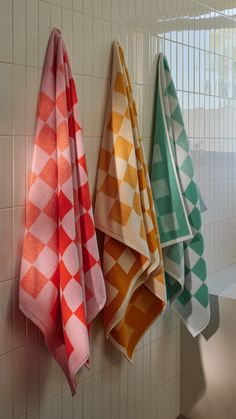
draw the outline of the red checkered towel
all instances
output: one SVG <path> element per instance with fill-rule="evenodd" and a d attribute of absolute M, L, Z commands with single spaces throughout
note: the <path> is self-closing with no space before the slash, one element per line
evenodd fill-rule
<path fill-rule="evenodd" d="M 88 326 L 105 304 L 105 291 L 103 275 L 101 269 L 95 232 L 81 128 L 79 122 L 76 90 L 65 46 L 59 31 L 54 29 L 50 39 L 47 51 L 40 94 L 30 189 L 26 211 L 26 223 L 21 270 L 20 289 L 20 310 L 41 329 L 49 350 L 62 368 L 68 380 L 73 395 L 76 391 L 75 375 L 79 368 L 88 361 L 90 355 Z"/>

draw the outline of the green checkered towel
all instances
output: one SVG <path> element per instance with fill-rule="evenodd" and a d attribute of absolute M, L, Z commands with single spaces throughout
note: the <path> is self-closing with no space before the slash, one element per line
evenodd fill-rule
<path fill-rule="evenodd" d="M 183 321 L 193 336 L 199 334 L 208 324 L 210 317 L 208 290 L 206 282 L 207 271 L 204 256 L 204 241 L 201 231 L 201 202 L 198 189 L 194 181 L 193 166 L 189 151 L 189 146 L 182 115 L 175 88 L 166 57 L 160 53 L 158 65 L 157 96 L 153 155 L 152 159 L 151 182 L 162 247 L 167 287 L 168 297 L 171 302 L 172 307 Z"/>

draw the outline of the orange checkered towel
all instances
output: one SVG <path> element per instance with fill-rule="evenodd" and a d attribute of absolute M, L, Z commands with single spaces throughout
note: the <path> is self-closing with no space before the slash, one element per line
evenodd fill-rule
<path fill-rule="evenodd" d="M 46 56 L 40 93 L 30 190 L 26 210 L 26 222 L 21 269 L 20 290 L 20 310 L 38 326 L 44 335 L 49 350 L 63 369 L 71 388 L 72 394 L 76 392 L 75 374 L 83 364 L 87 362 L 90 356 L 89 343 L 89 325 L 105 304 L 105 286 L 99 257 L 89 190 L 88 180 L 81 128 L 79 123 L 76 91 L 66 50 L 59 31 L 54 29 L 50 39 Z"/>
<path fill-rule="evenodd" d="M 95 208 L 95 227 L 104 233 L 103 266 L 107 296 L 107 300 L 104 310 L 105 333 L 115 346 L 131 361 L 136 346 L 141 337 L 157 316 L 162 312 L 166 305 L 166 291 L 161 250 L 149 177 L 142 142 L 140 138 L 135 104 L 133 98 L 129 75 L 125 62 L 123 51 L 119 43 L 115 41 L 113 47 L 113 58 L 110 91 L 100 152 Z"/>

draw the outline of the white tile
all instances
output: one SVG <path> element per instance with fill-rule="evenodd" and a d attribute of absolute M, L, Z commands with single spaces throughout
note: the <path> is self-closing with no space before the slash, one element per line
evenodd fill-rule
<path fill-rule="evenodd" d="M 83 98 L 83 77 L 82 75 L 78 75 L 80 76 L 74 74 L 74 79 L 76 87 L 77 94 L 78 100 L 77 110 L 78 112 L 78 118 L 80 125 L 82 128 L 83 131 L 83 105 L 84 107 Z"/>
<path fill-rule="evenodd" d="M 141 83 L 141 85 L 144 81 L 144 34 L 141 32 L 137 32 L 136 39 L 137 37 L 137 74 L 136 79 L 137 83 Z"/>
<path fill-rule="evenodd" d="M 119 4 L 120 6 L 120 2 L 116 0 L 111 0 L 112 4 L 112 21 L 117 22 L 119 21 L 120 14 L 120 10 L 118 9 L 120 9 Z"/>
<path fill-rule="evenodd" d="M 165 354 L 164 363 L 164 381 L 166 382 L 170 380 L 171 378 L 175 377 L 177 373 L 176 366 L 177 366 L 176 359 L 176 342 L 177 344 L 176 335 L 176 331 L 174 331 L 164 336 L 164 343 L 163 341 Z"/>
<path fill-rule="evenodd" d="M 62 389 L 63 393 L 64 393 L 69 390 L 69 384 L 67 379 L 65 375 L 66 374 L 62 374 Z"/>
<path fill-rule="evenodd" d="M 14 281 L 13 279 L 13 347 L 16 348 L 21 347 L 25 344 L 26 338 L 26 321 L 25 317 L 21 311 L 19 309 L 19 279 L 15 279 Z"/>
<path fill-rule="evenodd" d="M 73 9 L 77 11 L 82 12 L 83 10 L 83 0 L 73 0 Z"/>
<path fill-rule="evenodd" d="M 120 388 L 119 379 L 119 363 L 112 365 L 111 370 L 111 414 L 110 418 L 113 419 L 114 419 L 119 416 L 119 392 Z"/>
<path fill-rule="evenodd" d="M 92 7 L 93 5 L 92 0 L 83 0 L 83 13 L 87 14 L 92 15 L 93 7 Z"/>
<path fill-rule="evenodd" d="M 102 53 L 101 51 L 102 59 L 102 76 L 106 78 L 110 78 L 111 64 L 111 48 L 112 44 L 111 33 L 111 23 L 107 21 L 102 21 Z"/>
<path fill-rule="evenodd" d="M 155 418 L 157 415 L 157 419 L 167 419 L 165 418 L 165 414 L 164 395 L 164 388 L 162 387 L 156 392 L 157 393 L 153 395 L 155 399 L 153 400 L 152 401 L 152 415 L 154 415 L 150 417 Z"/>
<path fill-rule="evenodd" d="M 24 234 L 25 220 L 25 207 L 18 207 L 13 209 L 13 276 L 15 277 L 19 277 L 20 271 L 20 267 L 22 252 L 22 247 Z"/>
<path fill-rule="evenodd" d="M 103 19 L 110 20 L 111 18 L 111 7 L 112 3 L 111 0 L 102 0 L 102 7 L 103 15 Z"/>
<path fill-rule="evenodd" d="M 127 6 L 126 7 L 128 6 L 127 15 L 129 18 L 129 19 L 128 23 L 130 27 L 135 27 L 136 17 L 136 1 L 134 0 L 129 0 L 131 1 L 127 2 Z"/>
<path fill-rule="evenodd" d="M 119 362 L 121 358 L 121 354 L 119 350 L 116 350 L 118 349 L 113 346 L 115 345 L 112 345 L 111 356 L 112 359 L 111 360 L 112 364 L 117 364 Z"/>
<path fill-rule="evenodd" d="M 160 386 L 160 371 L 161 367 L 163 370 L 163 364 L 161 364 L 162 360 L 158 359 L 158 354 L 159 356 L 158 349 L 158 343 L 160 339 L 157 341 L 155 341 L 151 343 L 151 370 L 150 379 L 151 391 L 154 391 L 159 383 Z"/>
<path fill-rule="evenodd" d="M 99 419 L 103 419 L 102 410 L 102 372 L 100 371 L 93 376 L 93 396 L 94 394 L 93 401 L 93 418 Z"/>
<path fill-rule="evenodd" d="M 13 0 L 13 29 L 14 27 L 13 34 L 13 63 L 18 64 L 25 65 L 25 61 L 26 57 L 25 53 L 26 35 L 25 27 L 26 19 L 26 7 L 25 0 Z M 9 0 L 8 2 L 9 6 L 10 4 Z"/>
<path fill-rule="evenodd" d="M 0 208 L 6 208 L 12 206 L 12 170 L 13 166 L 12 159 L 12 137 L 0 137 Z"/>
<path fill-rule="evenodd" d="M 103 66 L 102 61 L 102 52 L 101 54 L 102 48 L 102 20 L 100 19 L 94 18 L 93 21 L 93 64 L 94 62 L 93 69 L 93 75 L 98 77 L 102 77 L 103 74 L 102 71 Z M 96 81 L 96 79 L 93 80 Z"/>
<path fill-rule="evenodd" d="M 103 369 L 102 374 L 102 414 L 103 419 L 110 419 L 111 417 L 111 377 L 112 379 L 111 371 L 111 367 Z"/>
<path fill-rule="evenodd" d="M 137 82 L 136 81 L 136 57 L 137 53 L 136 40 L 136 33 L 134 29 L 129 29 L 126 34 L 128 41 L 128 52 L 127 57 L 128 65 L 131 81 L 133 83 Z"/>
<path fill-rule="evenodd" d="M 63 38 L 65 42 L 66 47 L 70 62 L 72 58 L 72 11 L 68 9 L 64 9 L 63 7 L 62 12 L 62 30 Z"/>
<path fill-rule="evenodd" d="M 86 419 L 92 419 L 93 415 L 93 380 L 91 376 L 90 378 L 89 378 L 83 382 L 83 409 L 84 417 L 86 417 Z"/>
<path fill-rule="evenodd" d="M 12 61 L 12 36 L 13 32 L 12 27 L 12 2 L 8 0 L 2 0 L 1 3 L 0 24 L 0 61 L 8 62 L 8 63 Z"/>
<path fill-rule="evenodd" d="M 36 417 L 38 413 L 36 409 L 39 405 L 39 381 L 40 383 L 39 374 L 39 346 L 38 341 L 28 344 L 26 350 L 27 367 L 26 372 L 27 376 L 26 380 L 27 390 L 27 411 L 31 411 L 36 410 L 35 414 L 32 418 Z"/>
<path fill-rule="evenodd" d="M 43 338 L 41 340 L 40 338 L 39 356 L 40 382 L 40 402 L 42 403 L 50 398 L 51 390 L 51 361 L 49 353 L 47 349 Z"/>
<path fill-rule="evenodd" d="M 14 418 L 17 418 L 22 415 L 26 412 L 26 357 L 25 346 L 14 351 L 13 356 L 13 383 L 14 405 Z"/>
<path fill-rule="evenodd" d="M 104 343 L 104 333 L 103 326 L 101 320 L 101 318 L 97 318 L 93 323 L 92 333 L 93 345 L 92 344 L 93 349 L 92 364 L 94 372 L 96 372 L 103 369 L 102 368 L 103 349 Z"/>
<path fill-rule="evenodd" d="M 92 119 L 93 125 L 93 133 L 92 131 L 93 136 L 97 137 L 101 137 L 103 128 L 106 109 L 108 96 L 109 92 L 109 83 L 106 79 L 94 78 L 93 81 L 93 121 Z"/>
<path fill-rule="evenodd" d="M 26 95 L 26 86 L 25 80 L 26 76 L 25 67 L 17 65 L 13 66 L 13 132 L 17 135 L 25 135 L 25 117 Z"/>
<path fill-rule="evenodd" d="M 158 44 L 156 35 L 151 35 L 150 38 L 150 55 L 149 59 L 150 67 L 150 79 L 148 84 L 155 86 L 156 82 L 156 73 L 158 57 L 158 50 L 157 52 Z M 155 91 L 155 87 L 153 90 L 153 94 Z"/>
<path fill-rule="evenodd" d="M 61 6 L 62 4 L 62 0 L 50 0 L 53 5 Z"/>
<path fill-rule="evenodd" d="M 51 395 L 54 396 L 55 396 L 61 393 L 62 389 L 62 371 L 60 367 L 53 357 L 51 357 Z M 59 404 L 59 400 L 58 402 L 55 404 Z"/>
<path fill-rule="evenodd" d="M 0 63 L 0 95 L 1 99 L 0 108 L 0 119 L 1 135 L 12 135 L 12 65 Z"/>
<path fill-rule="evenodd" d="M 27 419 L 41 419 L 40 416 L 39 408 L 36 408 L 34 409 L 27 414 Z"/>
<path fill-rule="evenodd" d="M 13 345 L 13 280 L 0 284 L 0 294 L 1 298 L 0 311 L 0 331 L 2 338 L 0 344 L 0 355 L 6 353 L 12 349 Z"/>
<path fill-rule="evenodd" d="M 1 411 L 4 412 L 4 419 L 12 419 L 13 415 L 13 395 L 12 391 L 13 385 L 12 387 L 13 363 L 12 352 L 10 352 L 0 357 L 0 372 L 1 370 L 0 379 L 0 389 L 1 387 L 0 396 L 0 401 Z"/>
<path fill-rule="evenodd" d="M 129 65 L 128 61 L 129 55 L 129 32 L 130 32 L 128 27 L 124 27 L 120 26 L 119 41 L 121 43 L 124 53 L 127 66 L 128 65 Z M 132 74 L 131 75 L 132 77 Z"/>
<path fill-rule="evenodd" d="M 38 20 L 38 1 L 36 0 L 26 0 L 26 64 L 29 66 L 34 66 L 34 67 L 38 66 L 38 27 L 39 29 Z"/>
<path fill-rule="evenodd" d="M 143 349 L 141 349 L 136 352 L 135 368 L 136 366 L 135 383 L 135 388 L 136 386 L 135 393 L 136 393 L 135 397 L 136 403 L 141 401 L 143 399 L 144 395 L 144 386 L 143 388 L 144 382 L 144 364 Z"/>
<path fill-rule="evenodd" d="M 73 50 L 72 57 L 73 73 L 78 73 L 82 74 L 83 72 L 83 14 L 74 12 L 72 17 L 73 19 L 73 29 L 72 34 L 73 38 L 72 40 Z"/>
<path fill-rule="evenodd" d="M 83 74 L 88 75 L 92 75 L 93 71 L 93 59 L 92 61 L 93 53 L 93 42 L 92 17 L 88 15 L 84 15 L 83 26 L 83 43 L 84 41 L 83 48 Z"/>
<path fill-rule="evenodd" d="M 127 415 L 127 419 L 136 419 L 136 414 L 135 407 L 132 407 L 129 411 L 128 409 Z"/>
<path fill-rule="evenodd" d="M 152 369 L 151 362 L 151 350 L 150 345 L 148 345 L 144 347 L 143 352 L 143 387 L 144 397 L 146 397 L 150 394 L 151 382 L 150 378 L 151 376 L 151 367 Z"/>
<path fill-rule="evenodd" d="M 128 361 L 123 357 L 120 361 L 120 366 L 119 370 L 120 374 L 120 401 L 120 413 L 122 413 L 126 411 L 128 407 Z"/>
<path fill-rule="evenodd" d="M 139 29 L 141 29 L 143 28 L 143 24 L 144 8 L 144 0 L 136 0 L 136 24 Z"/>
<path fill-rule="evenodd" d="M 62 11 L 60 7 L 53 5 L 51 5 L 51 12 L 50 17 L 51 23 L 50 21 L 51 31 L 54 27 L 58 27 L 56 28 L 61 29 L 62 25 Z"/>
<path fill-rule="evenodd" d="M 102 0 L 93 0 L 93 16 L 101 18 L 102 16 Z"/>
<path fill-rule="evenodd" d="M 119 24 L 115 22 L 113 22 L 112 25 L 112 40 L 116 40 L 120 42 L 121 38 L 121 33 L 120 28 L 121 29 Z"/>
<path fill-rule="evenodd" d="M 25 169 L 26 165 L 26 144 L 25 137 L 18 136 L 13 138 L 13 155 L 14 161 L 13 194 L 13 198 L 14 206 L 23 206 L 25 203 L 26 195 L 25 197 L 26 189 L 25 191 L 26 181 L 26 173 Z"/>
<path fill-rule="evenodd" d="M 93 81 L 91 77 L 83 77 L 83 105 L 82 103 L 83 109 L 83 119 L 82 123 L 83 129 L 83 135 L 86 136 L 91 136 L 93 127 L 92 124 L 92 118 L 91 105 L 93 101 Z"/>
<path fill-rule="evenodd" d="M 39 411 L 39 415 L 40 419 L 50 419 L 51 415 L 51 413 L 50 400 L 48 400 L 40 404 Z M 70 419 L 69 417 L 68 415 L 68 419 Z"/>
<path fill-rule="evenodd" d="M 95 140 L 93 137 L 84 137 L 84 146 L 86 158 L 86 162 L 88 173 L 89 182 L 90 188 L 90 194 L 92 193 L 94 185 L 94 176 L 93 157 L 93 144 Z"/>
<path fill-rule="evenodd" d="M 73 0 L 62 0 L 62 7 L 63 7 L 67 8 L 72 9 L 73 5 Z"/>
<path fill-rule="evenodd" d="M 62 396 L 60 395 L 55 397 L 51 400 L 51 419 L 62 419 Z"/>
<path fill-rule="evenodd" d="M 143 127 L 142 136 L 150 138 L 152 135 L 152 131 L 153 111 L 155 105 L 154 102 L 155 97 L 153 89 L 153 87 L 146 86 L 145 91 L 144 89 L 143 106 Z"/>
<path fill-rule="evenodd" d="M 109 340 L 105 339 L 104 342 L 103 354 L 103 358 L 102 363 L 103 369 L 109 367 L 111 364 L 111 350 L 112 346 Z"/>
<path fill-rule="evenodd" d="M 135 414 L 136 419 L 143 419 L 144 415 L 146 415 L 146 412 L 144 412 L 144 403 L 142 400 L 140 403 L 136 404 L 136 416 Z"/>
<path fill-rule="evenodd" d="M 34 135 L 35 126 L 36 122 L 36 115 L 38 98 L 39 88 L 39 76 L 38 71 L 36 68 L 32 68 L 28 67 L 30 68 L 26 68 L 26 134 L 31 136 Z M 41 79 L 41 75 L 40 73 L 40 77 Z"/>
<path fill-rule="evenodd" d="M 70 390 L 68 390 L 63 394 L 62 401 L 62 418 L 65 419 L 72 419 L 73 417 L 73 405 L 72 398 Z"/>
<path fill-rule="evenodd" d="M 73 419 L 81 418 L 83 414 L 83 384 L 84 383 L 80 382 L 78 387 L 76 395 L 73 398 Z M 57 419 L 56 417 L 55 419 Z"/>
<path fill-rule="evenodd" d="M 131 408 L 135 403 L 135 366 L 129 363 L 128 366 L 128 408 Z"/>
<path fill-rule="evenodd" d="M 4 246 L 0 246 L 0 264 L 1 268 L 0 275 L 0 282 L 12 278 L 12 265 L 13 255 L 12 232 L 13 232 L 12 225 L 12 210 L 8 209 L 2 209 L 0 212 L 0 236 L 4 238 Z"/>
<path fill-rule="evenodd" d="M 39 67 L 43 67 L 45 56 L 46 51 L 50 34 L 51 30 L 50 13 L 50 5 L 42 2 L 40 2 L 39 5 Z"/>

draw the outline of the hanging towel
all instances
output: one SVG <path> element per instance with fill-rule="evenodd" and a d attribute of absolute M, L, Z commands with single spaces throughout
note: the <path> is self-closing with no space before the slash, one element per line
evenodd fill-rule
<path fill-rule="evenodd" d="M 205 328 L 209 321 L 210 315 L 208 292 L 206 280 L 207 275 L 204 254 L 204 242 L 201 230 L 202 223 L 201 218 L 201 207 L 204 208 L 194 178 L 193 166 L 189 151 L 189 146 L 182 115 L 175 88 L 171 75 L 166 57 L 160 53 L 158 65 L 157 95 L 154 142 L 151 176 L 151 183 L 163 251 L 164 266 L 166 277 L 168 298 L 172 302 L 172 306 L 194 337 Z"/>
<path fill-rule="evenodd" d="M 97 184 L 95 211 L 95 220 L 96 228 L 104 232 L 103 268 L 106 286 L 107 300 L 104 310 L 105 331 L 106 335 L 120 351 L 131 361 L 136 346 L 141 337 L 157 316 L 162 312 L 166 305 L 166 293 L 162 257 L 151 189 L 142 143 L 139 133 L 136 110 L 129 76 L 121 46 L 115 41 L 113 47 L 113 58 L 110 91 L 101 146 Z"/>
<path fill-rule="evenodd" d="M 26 211 L 26 222 L 21 269 L 20 290 L 20 308 L 26 316 L 38 326 L 44 335 L 49 350 L 63 369 L 71 388 L 72 394 L 76 392 L 75 375 L 79 368 L 88 361 L 90 355 L 88 330 L 91 322 L 105 304 L 105 287 L 99 259 L 88 181 L 81 127 L 78 118 L 77 95 L 65 46 L 59 31 L 54 29 L 50 38 L 46 56 L 40 93 L 30 189 Z"/>

